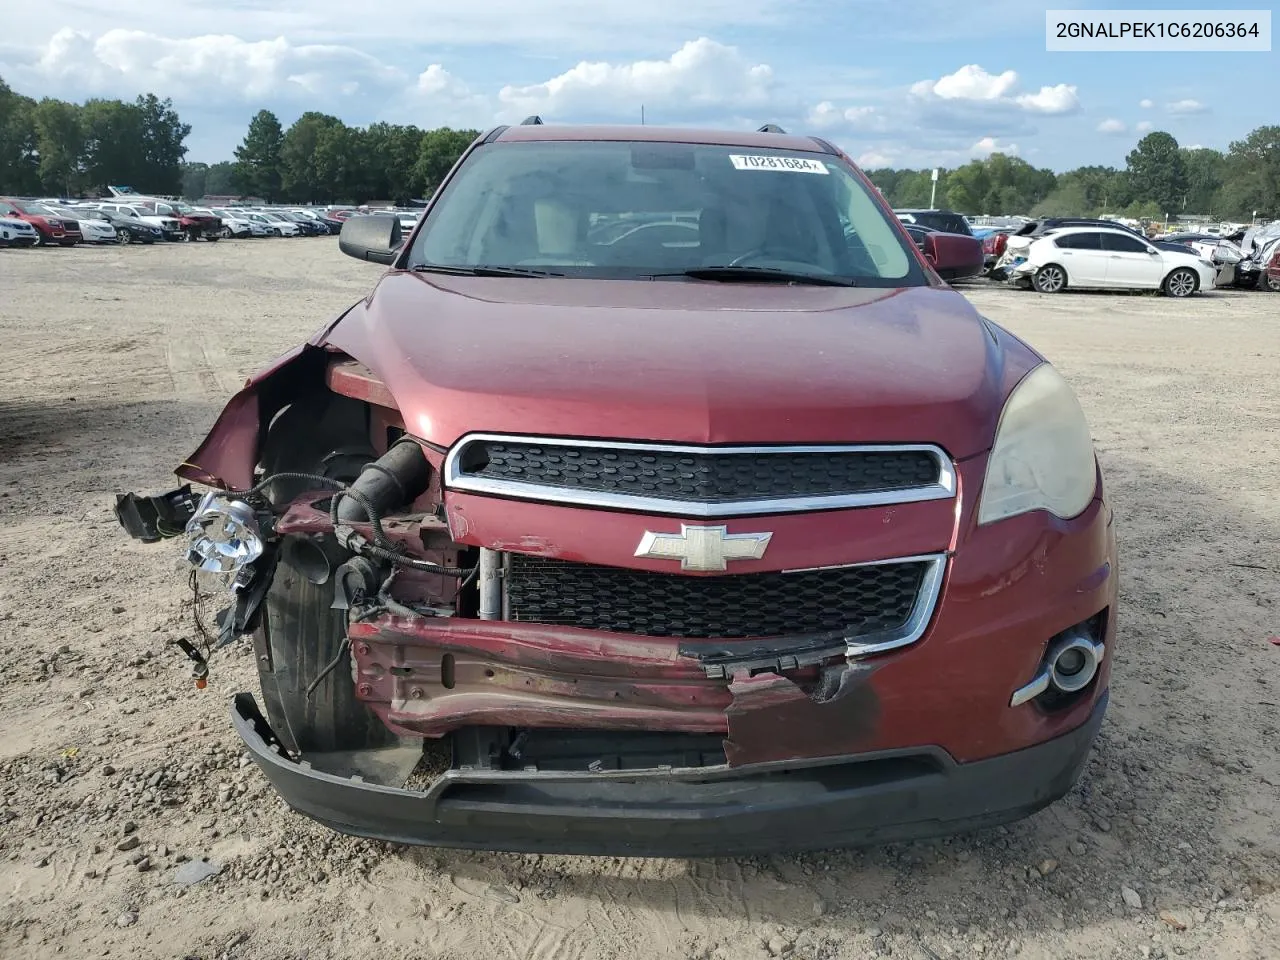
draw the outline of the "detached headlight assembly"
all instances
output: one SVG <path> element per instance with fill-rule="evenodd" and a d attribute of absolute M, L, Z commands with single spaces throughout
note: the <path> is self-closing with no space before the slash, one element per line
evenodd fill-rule
<path fill-rule="evenodd" d="M 1012 392 L 1002 412 L 988 464 L 979 506 L 978 522 L 982 525 L 1041 509 L 1064 520 L 1080 515 L 1093 499 L 1096 487 L 1096 469 L 1091 434 L 1082 409 L 1073 391 L 1052 365 L 1044 362 L 1025 377 Z"/>

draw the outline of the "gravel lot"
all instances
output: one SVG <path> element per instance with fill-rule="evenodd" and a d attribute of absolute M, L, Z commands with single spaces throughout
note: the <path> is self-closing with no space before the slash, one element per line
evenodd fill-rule
<path fill-rule="evenodd" d="M 1226 291 L 1178 302 L 1158 297 L 1075 294 L 1047 297 L 979 284 L 966 289 L 979 308 L 1041 349 L 1077 387 L 1093 427 L 1118 514 L 1123 576 L 1122 623 L 1110 715 L 1081 785 L 1063 802 L 1010 828 L 935 842 L 809 856 L 710 861 L 582 859 L 407 849 L 339 837 L 287 811 L 239 749 L 227 718 L 227 694 L 258 687 L 248 649 L 216 658 L 208 690 L 192 690 L 187 661 L 167 642 L 192 632 L 181 549 L 131 543 L 110 516 L 114 492 L 162 489 L 241 379 L 365 292 L 379 269 L 341 257 L 330 239 L 167 245 L 155 248 L 0 251 L 0 807 L 0 957 L 314 958 L 379 957 L 643 958 L 1028 957 L 1275 957 L 1280 939 L 1280 647 L 1268 642 L 1280 627 L 1280 296 Z M 221 872 L 195 885 L 183 883 L 204 858 Z"/>

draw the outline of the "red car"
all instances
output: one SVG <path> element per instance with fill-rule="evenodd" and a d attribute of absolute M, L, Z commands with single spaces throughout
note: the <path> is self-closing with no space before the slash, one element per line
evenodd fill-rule
<path fill-rule="evenodd" d="M 1076 782 L 1105 712 L 1116 633 L 1117 565 L 1113 521 L 1081 406 L 1059 373 L 1028 345 L 984 318 L 937 275 L 863 174 L 829 142 L 767 128 L 757 133 L 527 123 L 488 131 L 466 151 L 407 238 L 395 216 L 351 217 L 339 238 L 345 254 L 389 266 L 371 292 L 247 383 L 177 473 L 189 484 L 164 496 L 119 495 L 115 513 L 131 535 L 148 542 L 184 531 L 190 563 L 227 584 L 217 646 L 252 634 L 262 691 L 235 695 L 232 721 L 258 766 L 292 807 L 340 831 L 410 843 L 511 850 L 628 855 L 723 855 L 876 843 L 988 826 L 1024 816 L 1058 799 Z M 201 684 L 210 665 L 188 645 Z"/>
<path fill-rule="evenodd" d="M 981 241 L 971 236 L 946 232 L 912 224 L 904 224 L 903 228 L 908 234 L 940 277 L 950 282 L 980 276 L 984 269 L 984 249 Z"/>
<path fill-rule="evenodd" d="M 61 217 L 51 210 L 33 201 L 0 197 L 0 216 L 9 216 L 26 221 L 36 228 L 39 238 L 36 245 L 51 245 L 72 246 L 82 241 L 82 234 L 78 221 Z"/>
<path fill-rule="evenodd" d="M 1270 259 L 1266 269 L 1266 284 L 1269 290 L 1273 292 L 1280 292 L 1280 248 L 1278 248 Z"/>

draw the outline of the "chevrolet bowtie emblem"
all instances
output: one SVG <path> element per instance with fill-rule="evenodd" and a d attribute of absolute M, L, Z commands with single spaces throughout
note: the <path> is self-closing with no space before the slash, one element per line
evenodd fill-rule
<path fill-rule="evenodd" d="M 729 534 L 726 526 L 691 526 L 682 524 L 680 534 L 646 531 L 635 553 L 635 557 L 680 560 L 682 570 L 721 571 L 727 569 L 727 560 L 762 559 L 773 533 L 751 533 Z"/>

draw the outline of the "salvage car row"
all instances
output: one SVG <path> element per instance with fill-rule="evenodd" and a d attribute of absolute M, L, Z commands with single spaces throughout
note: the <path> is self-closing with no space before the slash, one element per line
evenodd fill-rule
<path fill-rule="evenodd" d="M 983 276 L 1042 293 L 1059 293 L 1069 289 L 1123 290 L 1152 290 L 1177 299 L 1221 287 L 1280 291 L 1280 223 L 1244 228 L 1229 236 L 1197 232 L 1169 233 L 1150 237 L 1122 221 L 1085 218 L 1051 218 L 1024 221 L 1013 227 L 973 230 L 965 216 L 946 210 L 895 210 L 920 249 L 946 280 Z"/>
<path fill-rule="evenodd" d="M 149 244 L 166 241 L 218 240 L 236 238 L 317 236 L 337 234 L 348 211 L 333 212 L 311 208 L 247 207 L 199 207 L 176 200 L 128 194 L 121 194 L 102 200 L 67 200 L 0 197 L 0 246 L 73 246 L 78 244 L 133 243 Z"/>

